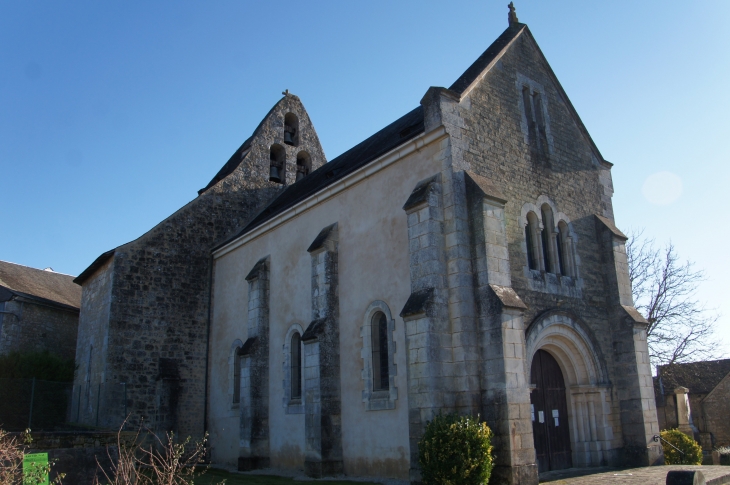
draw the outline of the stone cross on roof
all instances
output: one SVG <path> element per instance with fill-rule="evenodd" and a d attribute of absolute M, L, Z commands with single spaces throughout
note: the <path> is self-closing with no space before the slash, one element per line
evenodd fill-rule
<path fill-rule="evenodd" d="M 513 2 L 510 2 L 508 6 L 509 10 L 508 17 L 508 21 L 510 26 L 513 24 L 519 23 L 519 20 L 518 20 Z"/>

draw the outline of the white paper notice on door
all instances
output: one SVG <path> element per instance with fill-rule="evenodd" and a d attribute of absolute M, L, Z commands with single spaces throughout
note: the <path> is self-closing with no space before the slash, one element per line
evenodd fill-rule
<path fill-rule="evenodd" d="M 544 412 L 542 411 L 538 411 L 538 417 L 539 423 L 544 423 Z"/>
<path fill-rule="evenodd" d="M 557 409 L 553 409 L 552 412 L 552 416 L 554 419 L 555 426 L 558 427 L 559 425 L 559 412 Z"/>
<path fill-rule="evenodd" d="M 534 422 L 535 420 L 535 415 L 534 404 L 531 404 L 531 421 Z"/>

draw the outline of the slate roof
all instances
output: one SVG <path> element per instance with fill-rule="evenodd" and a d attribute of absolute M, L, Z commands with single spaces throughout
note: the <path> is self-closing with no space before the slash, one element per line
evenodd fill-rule
<path fill-rule="evenodd" d="M 513 39 L 519 35 L 527 24 L 515 23 L 509 26 L 487 49 L 450 87 L 449 89 L 461 95 L 479 76 L 499 54 Z"/>
<path fill-rule="evenodd" d="M 220 247 L 248 232 L 303 200 L 350 174 L 386 153 L 424 132 L 424 122 L 423 109 L 419 106 L 357 145 L 311 173 L 300 181 L 288 186 L 262 211 L 257 215 L 240 231 L 214 248 Z"/>
<path fill-rule="evenodd" d="M 240 231 L 216 246 L 215 250 L 238 238 L 291 207 L 378 158 L 382 155 L 424 132 L 424 117 L 422 107 L 418 107 L 336 158 L 327 163 L 300 181 L 288 187 L 255 217 Z M 515 23 L 509 26 L 465 72 L 455 81 L 449 89 L 461 95 L 497 57 L 507 45 L 528 27 L 524 24 Z"/>
<path fill-rule="evenodd" d="M 53 272 L 41 270 L 9 262 L 0 261 L 0 287 L 15 295 L 59 305 L 66 308 L 80 309 L 81 287 L 73 283 L 74 276 Z"/>
<path fill-rule="evenodd" d="M 674 389 L 681 386 L 689 389 L 691 394 L 709 394 L 720 382 L 725 377 L 730 373 L 730 359 L 720 360 L 658 366 L 657 371 L 657 376 L 655 386 L 659 394 L 663 388 L 663 395 L 672 394 Z"/>

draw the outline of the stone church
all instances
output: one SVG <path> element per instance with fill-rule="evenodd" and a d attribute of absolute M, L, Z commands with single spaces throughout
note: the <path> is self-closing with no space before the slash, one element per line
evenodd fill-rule
<path fill-rule="evenodd" d="M 644 319 L 633 307 L 625 249 L 626 236 L 614 225 L 610 163 L 603 159 L 533 37 L 511 8 L 508 27 L 449 88 L 430 87 L 416 108 L 328 163 L 305 109 L 297 97 L 287 92 L 197 198 L 141 237 L 104 254 L 76 279 L 83 289 L 77 356 L 77 385 L 125 382 L 125 406 L 133 423 L 143 417 L 157 429 L 175 429 L 183 435 L 209 431 L 212 462 L 250 469 L 269 467 L 302 469 L 310 476 L 345 474 L 419 480 L 417 444 L 428 421 L 439 411 L 478 415 L 493 428 L 496 458 L 493 483 L 538 484 L 538 472 L 572 467 L 661 464 L 662 448 L 652 440 L 658 429 Z M 79 402 L 85 413 L 118 416 L 119 403 L 96 410 Z"/>

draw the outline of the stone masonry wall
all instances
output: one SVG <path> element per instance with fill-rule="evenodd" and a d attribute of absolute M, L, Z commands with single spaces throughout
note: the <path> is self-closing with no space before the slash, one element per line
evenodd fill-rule
<path fill-rule="evenodd" d="M 612 357 L 614 348 L 608 315 L 618 302 L 607 299 L 607 278 L 601 258 L 602 248 L 598 240 L 593 214 L 613 214 L 606 196 L 609 182 L 603 165 L 577 124 L 562 93 L 555 84 L 546 64 L 529 37 L 522 34 L 479 84 L 458 104 L 463 125 L 459 133 L 466 169 L 485 177 L 501 190 L 506 200 L 505 214 L 512 286 L 528 307 L 524 316 L 526 326 L 543 312 L 557 306 L 578 316 L 589 326 L 605 357 L 611 382 L 616 378 Z M 544 195 L 554 203 L 558 211 L 569 216 L 576 238 L 575 245 L 580 262 L 579 275 L 584 285 L 581 297 L 565 296 L 566 292 L 533 291 L 523 269 L 527 264 L 524 248 L 524 227 L 519 223 L 522 206 L 529 202 L 533 203 Z M 524 116 L 521 106 L 521 82 L 525 79 L 542 88 L 550 139 L 547 159 L 534 158 L 526 139 Z M 614 387 L 610 395 L 612 425 L 616 429 L 614 447 L 621 447 L 618 397 Z M 554 277 L 556 285 L 562 284 L 559 278 Z M 553 274 L 541 277 L 553 279 Z"/>
<path fill-rule="evenodd" d="M 715 447 L 722 446 L 730 446 L 730 420 L 728 420 L 728 402 L 730 399 L 730 376 L 726 376 L 703 401 L 701 412 L 704 419 L 705 430 L 712 434 L 713 444 Z M 698 413 L 699 409 L 693 408 L 693 414 Z"/>
<path fill-rule="evenodd" d="M 326 161 L 307 114 L 298 98 L 288 94 L 277 103 L 254 133 L 249 149 L 236 152 L 242 158 L 239 166 L 222 180 L 138 239 L 116 249 L 112 263 L 113 279 L 110 310 L 106 381 L 127 383 L 127 406 L 133 426 L 143 420 L 154 429 L 173 429 L 183 435 L 200 435 L 204 429 L 206 348 L 211 260 L 210 251 L 215 244 L 235 233 L 265 203 L 280 192 L 280 185 L 269 181 L 269 148 L 275 142 L 285 147 L 287 162 L 294 164 L 299 151 L 306 150 L 311 157 L 313 170 Z M 296 113 L 299 120 L 299 147 L 284 144 L 283 117 L 290 112 Z"/>
<path fill-rule="evenodd" d="M 5 302 L 4 311 L 12 313 L 3 315 L 3 323 L 0 329 L 0 355 L 14 351 L 25 352 L 40 352 L 46 350 L 65 359 L 74 359 L 76 349 L 76 339 L 79 317 L 78 311 L 61 309 L 48 305 L 39 304 L 29 300 L 12 300 Z"/>

